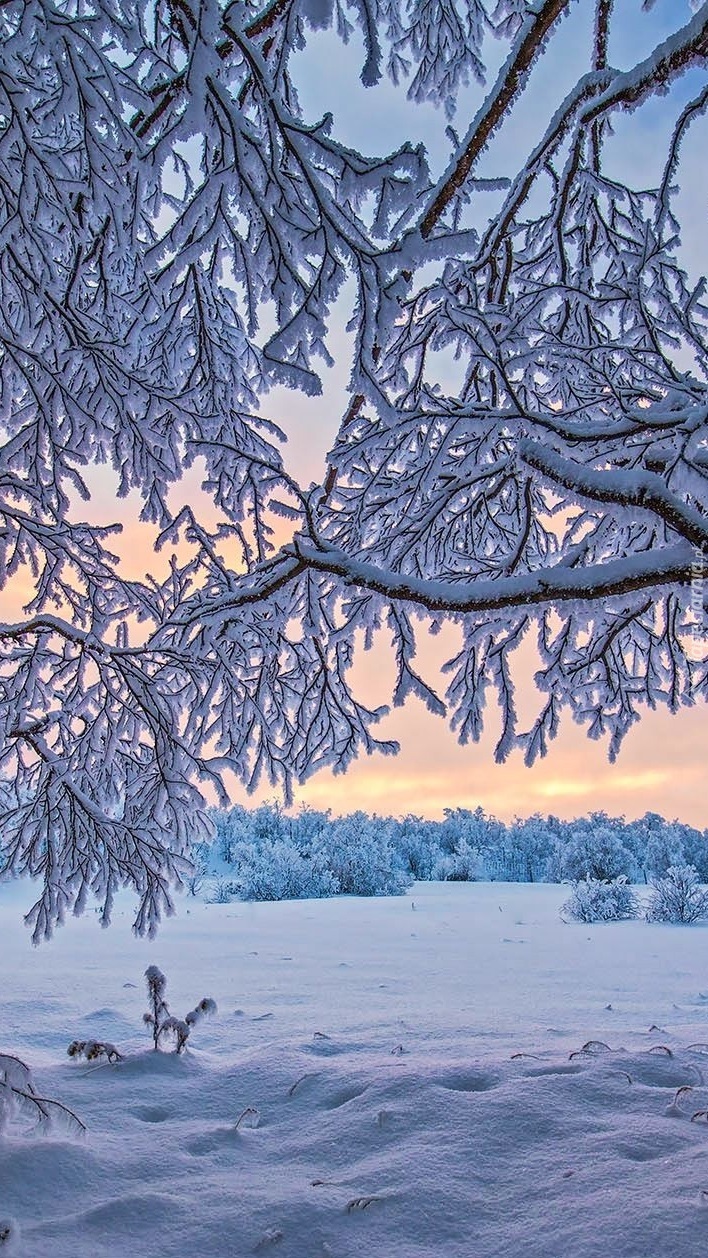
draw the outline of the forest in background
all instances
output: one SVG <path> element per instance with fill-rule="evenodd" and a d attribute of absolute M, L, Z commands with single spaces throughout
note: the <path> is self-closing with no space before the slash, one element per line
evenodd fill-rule
<path fill-rule="evenodd" d="M 251 810 L 239 805 L 211 812 L 216 832 L 213 844 L 197 843 L 193 849 L 194 874 L 186 880 L 194 895 L 208 882 L 213 899 L 276 900 L 321 897 L 339 894 L 369 895 L 402 893 L 414 881 L 564 882 L 589 878 L 605 882 L 623 878 L 642 884 L 664 876 L 671 867 L 691 865 L 701 883 L 708 883 L 708 832 L 647 812 L 641 819 L 630 821 L 598 811 L 571 821 L 537 814 L 505 824 L 482 809 L 446 808 L 442 822 L 409 815 L 400 820 L 357 812 L 340 817 L 307 808 L 291 815 L 274 802 Z"/>

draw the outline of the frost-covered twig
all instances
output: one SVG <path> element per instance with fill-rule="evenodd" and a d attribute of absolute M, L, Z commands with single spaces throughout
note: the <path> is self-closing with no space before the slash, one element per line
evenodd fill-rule
<path fill-rule="evenodd" d="M 85 1132 L 86 1127 L 73 1111 L 58 1101 L 40 1096 L 34 1085 L 29 1067 L 15 1055 L 0 1053 L 0 1131 L 16 1117 L 32 1118 L 40 1128 L 48 1129 L 54 1120 L 78 1132 Z"/>

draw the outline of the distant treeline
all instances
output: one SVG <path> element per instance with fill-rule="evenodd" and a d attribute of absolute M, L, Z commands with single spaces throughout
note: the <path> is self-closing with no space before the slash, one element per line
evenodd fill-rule
<path fill-rule="evenodd" d="M 272 900 L 348 894 L 400 894 L 413 880 L 559 882 L 588 877 L 605 880 L 623 875 L 633 882 L 646 882 L 663 875 L 671 865 L 694 865 L 701 881 L 708 883 L 708 833 L 649 812 L 637 822 L 599 812 L 571 821 L 537 815 L 507 825 L 478 809 L 446 809 L 443 821 L 427 821 L 415 816 L 394 819 L 357 812 L 341 817 L 305 808 L 293 817 L 273 803 L 250 810 L 238 805 L 226 811 L 212 810 L 216 835 L 213 847 L 200 846 L 194 851 L 197 879 L 216 874 L 215 897 Z"/>

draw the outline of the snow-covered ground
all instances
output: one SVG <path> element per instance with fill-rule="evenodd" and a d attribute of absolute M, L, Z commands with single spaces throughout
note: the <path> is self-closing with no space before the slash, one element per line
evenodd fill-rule
<path fill-rule="evenodd" d="M 33 951 L 20 917 L 28 889 L 0 888 L 0 1049 L 26 1059 L 42 1092 L 73 1108 L 88 1126 L 87 1136 L 38 1135 L 16 1125 L 0 1139 L 0 1217 L 16 1220 L 20 1236 L 3 1247 L 25 1258 L 152 1258 L 188 1254 L 201 1258 L 237 1258 L 254 1253 L 291 1258 L 698 1258 L 708 1252 L 708 1124 L 690 1117 L 708 1106 L 708 930 L 630 922 L 592 926 L 563 924 L 557 910 L 568 889 L 545 885 L 417 884 L 405 898 L 213 905 L 185 899 L 154 942 L 131 938 L 129 905 L 104 932 L 93 914 L 66 926 L 50 944 Z M 182 1016 L 202 995 L 216 998 L 219 1015 L 196 1026 L 184 1056 L 153 1052 L 141 1018 L 147 1006 L 142 972 L 152 962 L 165 970 L 171 1010 Z M 111 1039 L 129 1059 L 99 1067 L 67 1059 L 66 1047 L 73 1038 Z M 606 1042 L 580 1054 L 569 1056 L 590 1040 Z"/>

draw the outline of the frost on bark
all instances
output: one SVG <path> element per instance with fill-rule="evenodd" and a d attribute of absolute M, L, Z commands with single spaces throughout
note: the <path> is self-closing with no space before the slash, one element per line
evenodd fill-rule
<path fill-rule="evenodd" d="M 355 694 L 350 671 L 357 636 L 390 638 L 398 669 L 391 702 L 416 694 L 448 719 L 462 742 L 479 738 L 489 695 L 503 711 L 499 758 L 520 746 L 529 761 L 545 752 L 564 710 L 615 751 L 644 706 L 692 704 L 706 689 L 705 653 L 690 583 L 707 544 L 708 409 L 705 281 L 690 279 L 678 262 L 677 196 L 684 140 L 707 108 L 708 5 L 672 5 L 673 27 L 637 65 L 613 67 L 613 0 L 597 0 L 582 76 L 538 121 L 536 146 L 487 178 L 501 128 L 516 125 L 530 81 L 546 75 L 551 99 L 558 34 L 591 0 L 233 0 L 6 0 L 0 6 L 0 580 L 28 591 L 23 617 L 0 626 L 0 850 L 3 875 L 33 874 L 42 886 L 29 918 L 37 939 L 95 894 L 108 923 L 115 890 L 126 883 L 139 894 L 137 930 L 153 929 L 186 867 L 185 851 L 207 831 L 200 804 L 229 768 L 251 788 L 263 777 L 284 789 L 326 764 L 342 771 L 362 752 L 397 750 L 374 733 L 383 709 L 369 710 Z M 357 153 L 338 138 L 336 118 L 304 118 L 293 79 L 294 55 L 318 30 L 361 41 L 364 86 L 389 78 L 410 98 L 412 136 L 417 102 L 437 102 L 452 120 L 448 168 L 434 180 L 423 148 L 412 141 L 381 157 Z M 287 470 L 267 391 L 277 383 L 311 396 L 321 389 L 317 366 L 330 360 L 331 310 L 346 279 L 355 281 L 350 396 L 321 486 L 300 487 Z M 86 468 L 105 463 L 178 556 L 143 582 L 125 578 L 111 550 L 113 530 L 85 523 Z M 659 96 L 675 122 L 657 188 L 620 183 L 604 157 L 614 120 Z M 540 655 L 537 718 L 520 729 L 514 706 L 515 651 L 532 634 Z M 457 625 L 459 646 L 436 689 L 416 671 L 416 645 L 445 619 Z M 197 458 L 215 510 L 207 522 L 169 495 Z M 453 348 L 461 371 L 456 386 L 437 378 L 437 351 Z M 481 83 L 472 116 L 454 112 L 460 90 Z"/>

